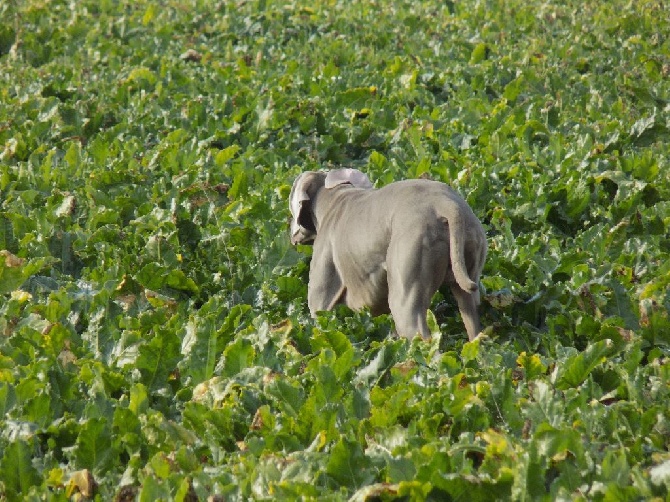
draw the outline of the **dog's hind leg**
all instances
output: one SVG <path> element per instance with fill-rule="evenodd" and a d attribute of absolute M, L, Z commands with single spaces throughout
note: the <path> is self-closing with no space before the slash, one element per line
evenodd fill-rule
<path fill-rule="evenodd" d="M 430 337 L 430 331 L 428 327 L 426 317 L 433 295 L 443 281 L 448 262 L 448 245 L 446 241 L 437 241 L 424 233 L 416 233 L 415 242 L 408 241 L 406 233 L 401 240 L 399 239 L 390 243 L 387 259 L 388 284 L 389 288 L 389 306 L 399 335 L 410 338 L 418 334 L 425 338 Z"/>
<path fill-rule="evenodd" d="M 468 292 L 461 289 L 459 285 L 455 283 L 451 283 L 450 286 L 452 293 L 456 299 L 470 342 L 475 338 L 481 329 L 477 307 L 478 292 Z"/>
<path fill-rule="evenodd" d="M 427 309 L 429 305 L 430 301 L 426 302 L 424 293 L 416 288 L 406 289 L 399 293 L 397 287 L 390 286 L 389 304 L 395 324 L 398 335 L 412 339 L 414 336 L 419 335 L 426 339 L 431 335 L 426 320 Z"/>

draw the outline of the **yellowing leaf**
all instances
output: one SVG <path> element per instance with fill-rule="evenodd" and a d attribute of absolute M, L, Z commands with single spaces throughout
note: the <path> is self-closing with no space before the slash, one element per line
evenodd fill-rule
<path fill-rule="evenodd" d="M 62 468 L 54 468 L 49 471 L 46 480 L 46 484 L 51 487 L 62 487 L 64 483 L 64 472 Z"/>
<path fill-rule="evenodd" d="M 526 379 L 531 380 L 542 374 L 546 371 L 546 366 L 543 365 L 540 358 L 537 354 L 528 355 L 526 352 L 522 352 L 517 359 L 517 364 L 524 369 Z"/>
<path fill-rule="evenodd" d="M 143 88 L 151 87 L 155 85 L 157 81 L 157 79 L 153 72 L 149 69 L 145 67 L 138 67 L 131 71 L 126 79 L 126 83 L 133 83 L 137 84 Z"/>
<path fill-rule="evenodd" d="M 508 455 L 513 451 L 513 447 L 506 436 L 492 429 L 489 429 L 478 434 L 478 436 L 484 440 L 487 444 L 487 455 L 496 456 Z"/>
<path fill-rule="evenodd" d="M 25 291 L 20 290 L 16 290 L 11 292 L 11 298 L 14 300 L 18 301 L 20 303 L 24 303 L 32 299 L 32 295 L 29 293 Z"/>
<path fill-rule="evenodd" d="M 5 263 L 6 268 L 14 268 L 21 267 L 25 263 L 25 259 L 16 256 L 10 252 L 6 250 L 0 250 L 0 257 L 4 257 Z"/>
<path fill-rule="evenodd" d="M 154 18 L 155 18 L 156 14 L 157 7 L 156 4 L 149 4 L 142 19 L 142 24 L 145 26 L 149 25 Z"/>
<path fill-rule="evenodd" d="M 93 496 L 98 486 L 91 472 L 87 468 L 79 471 L 74 472 L 71 477 L 66 490 L 66 495 L 71 498 L 74 494 L 79 493 L 84 497 L 89 498 Z"/>
<path fill-rule="evenodd" d="M 327 436 L 326 431 L 320 430 L 314 439 L 307 449 L 306 451 L 313 452 L 317 452 L 323 449 L 327 442 Z"/>
<path fill-rule="evenodd" d="M 470 342 L 466 342 L 463 346 L 461 351 L 461 355 L 463 362 L 467 364 L 469 362 L 476 359 L 479 354 L 480 339 L 476 338 L 476 339 Z"/>
<path fill-rule="evenodd" d="M 480 43 L 476 45 L 471 54 L 470 63 L 475 64 L 479 63 L 487 58 L 490 49 L 486 43 Z"/>

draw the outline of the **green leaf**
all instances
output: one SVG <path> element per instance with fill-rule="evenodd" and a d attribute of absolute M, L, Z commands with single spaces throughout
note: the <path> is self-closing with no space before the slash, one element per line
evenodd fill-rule
<path fill-rule="evenodd" d="M 545 474 L 544 462 L 538 453 L 537 442 L 531 441 L 526 450 L 520 457 L 517 465 L 516 478 L 512 488 L 511 494 L 514 499 L 518 500 L 522 500 L 526 497 L 540 497 L 546 495 Z"/>
<path fill-rule="evenodd" d="M 300 385 L 288 381 L 284 378 L 278 377 L 271 382 L 267 388 L 267 393 L 276 400 L 278 406 L 284 414 L 288 414 L 288 417 L 297 418 L 305 400 L 304 391 Z"/>
<path fill-rule="evenodd" d="M 326 467 L 326 472 L 340 485 L 355 489 L 364 484 L 370 483 L 374 478 L 374 473 L 371 467 L 371 461 L 366 457 L 360 444 L 356 441 L 343 438 L 336 443 L 331 452 Z"/>
<path fill-rule="evenodd" d="M 162 482 L 154 476 L 146 476 L 143 480 L 142 486 L 138 496 L 139 502 L 148 502 L 162 500 L 170 500 L 172 496 L 169 485 L 165 482 Z"/>
<path fill-rule="evenodd" d="M 630 132 L 630 136 L 635 145 L 642 146 L 650 145 L 658 141 L 666 141 L 670 136 L 670 132 L 667 126 L 663 122 L 658 120 L 655 112 L 653 115 L 641 118 L 632 125 Z"/>
<path fill-rule="evenodd" d="M 478 43 L 474 48 L 471 54 L 470 60 L 470 64 L 477 64 L 486 59 L 487 59 L 490 49 L 486 43 Z"/>
<path fill-rule="evenodd" d="M 146 288 L 152 290 L 158 290 L 164 286 L 166 281 L 165 277 L 168 272 L 165 268 L 156 263 L 152 262 L 144 266 L 135 277 L 136 281 Z"/>
<path fill-rule="evenodd" d="M 228 192 L 229 197 L 234 200 L 245 197 L 249 191 L 249 186 L 251 175 L 244 166 L 234 166 L 234 174 L 232 183 Z"/>
<path fill-rule="evenodd" d="M 16 395 L 13 386 L 6 382 L 0 382 L 0 416 L 7 417 L 9 412 L 16 404 Z"/>
<path fill-rule="evenodd" d="M 156 76 L 149 68 L 143 67 L 137 67 L 130 71 L 126 80 L 127 83 L 137 85 L 141 89 L 149 90 L 156 84 L 157 80 Z"/>
<path fill-rule="evenodd" d="M 297 277 L 291 277 L 281 276 L 277 278 L 276 282 L 278 289 L 278 297 L 283 300 L 289 300 L 300 297 L 306 297 L 307 286 L 303 280 Z"/>
<path fill-rule="evenodd" d="M 240 337 L 234 342 L 228 345 L 224 351 L 222 356 L 223 366 L 223 374 L 226 376 L 231 377 L 235 376 L 244 369 L 250 367 L 253 363 L 255 352 L 254 348 L 249 340 Z"/>
<path fill-rule="evenodd" d="M 377 151 L 373 151 L 370 155 L 369 162 L 374 169 L 378 171 L 382 171 L 386 166 L 388 162 L 387 158 L 381 153 Z"/>
<path fill-rule="evenodd" d="M 328 330 L 324 331 L 318 330 L 313 336 L 311 340 L 312 350 L 316 352 L 324 348 L 332 348 L 338 358 L 345 353 L 352 350 L 352 345 L 348 337 L 342 332 L 334 330 Z"/>
<path fill-rule="evenodd" d="M 149 407 L 149 403 L 147 389 L 144 385 L 138 383 L 133 386 L 130 391 L 130 401 L 128 409 L 132 412 L 137 416 L 139 416 L 147 411 Z"/>
<path fill-rule="evenodd" d="M 437 470 L 431 480 L 435 487 L 447 493 L 451 499 L 458 500 L 481 501 L 493 500 L 499 498 L 508 498 L 511 485 L 511 480 L 507 479 L 500 483 L 492 482 L 492 480 L 475 476 L 456 473 L 444 473 Z"/>
<path fill-rule="evenodd" d="M 616 346 L 611 340 L 605 339 L 588 345 L 584 351 L 570 357 L 558 366 L 556 372 L 552 377 L 559 389 L 567 389 L 572 387 L 576 387 L 582 384 L 593 370 L 616 352 Z"/>
<path fill-rule="evenodd" d="M 156 16 L 157 12 L 157 7 L 154 5 L 149 5 L 145 11 L 145 12 L 142 18 L 142 24 L 145 26 L 149 25 L 153 20 Z"/>
<path fill-rule="evenodd" d="M 222 167 L 226 165 L 230 160 L 234 158 L 239 151 L 241 147 L 236 144 L 227 147 L 221 150 L 217 153 L 215 157 L 215 161 L 218 167 Z"/>
<path fill-rule="evenodd" d="M 617 450 L 613 450 L 607 451 L 601 465 L 603 478 L 610 483 L 621 486 L 624 486 L 628 484 L 630 473 L 630 467 L 626 457 L 626 452 L 624 448 Z"/>
<path fill-rule="evenodd" d="M 77 173 L 80 167 L 82 161 L 81 154 L 81 144 L 78 142 L 71 142 L 64 156 L 64 159 L 68 165 L 70 169 L 70 173 Z"/>
<path fill-rule="evenodd" d="M 19 438 L 5 447 L 0 464 L 0 469 L 1 477 L 4 483 L 5 494 L 9 500 L 19 500 L 24 495 L 29 492 L 30 488 L 39 484 L 41 480 L 38 470 L 32 464 L 32 459 L 35 453 L 32 445 L 28 442 Z"/>
<path fill-rule="evenodd" d="M 0 250 L 0 294 L 8 293 L 17 289 L 27 280 L 32 276 L 58 260 L 49 257 L 40 258 L 28 260 L 18 257 L 6 250 Z"/>
<path fill-rule="evenodd" d="M 366 383 L 366 384 L 371 383 L 371 381 L 382 377 L 384 372 L 391 367 L 394 362 L 394 351 L 387 345 L 383 345 L 371 360 L 366 365 L 359 368 L 356 373 L 355 382 Z"/>
<path fill-rule="evenodd" d="M 341 106 L 350 107 L 354 106 L 358 108 L 362 108 L 368 103 L 366 102 L 376 94 L 376 87 L 358 87 L 356 88 L 352 88 L 336 93 L 336 100 Z"/>
<path fill-rule="evenodd" d="M 578 459 L 583 459 L 583 452 L 584 448 L 580 432 L 571 428 L 556 428 L 546 423 L 542 423 L 537 428 L 533 437 L 538 446 L 538 454 L 549 459 L 563 460 L 568 452 L 572 454 Z"/>
<path fill-rule="evenodd" d="M 207 380 L 213 376 L 217 361 L 225 345 L 232 338 L 232 333 L 225 333 L 219 328 L 216 318 L 209 317 L 191 319 L 187 324 L 185 329 L 186 333 L 182 342 L 181 351 L 185 359 L 181 362 L 186 369 L 185 373 L 193 378 L 194 384 Z"/>
<path fill-rule="evenodd" d="M 591 199 L 591 192 L 586 182 L 581 181 L 576 184 L 572 185 L 571 189 L 568 193 L 567 202 L 567 210 L 566 212 L 569 217 L 574 219 L 581 215 L 584 210 L 588 207 Z"/>
<path fill-rule="evenodd" d="M 472 341 L 465 343 L 461 351 L 461 357 L 463 361 L 463 364 L 467 364 L 472 361 L 476 360 L 479 355 L 480 345 L 480 339 L 476 339 Z"/>
<path fill-rule="evenodd" d="M 88 420 L 82 425 L 76 441 L 74 452 L 74 458 L 78 469 L 89 469 L 97 476 L 101 476 L 118 464 L 118 453 L 112 442 L 112 435 L 111 428 L 106 419 L 102 418 L 93 418 Z"/>
<path fill-rule="evenodd" d="M 523 75 L 519 76 L 510 82 L 505 86 L 503 94 L 504 98 L 508 101 L 513 103 L 518 97 L 522 91 L 525 83 L 525 79 Z"/>
<path fill-rule="evenodd" d="M 174 289 L 196 294 L 199 290 L 197 284 L 182 271 L 178 269 L 168 268 L 160 265 L 154 262 L 151 262 L 144 266 L 135 277 L 136 281 L 149 290 L 159 290 L 166 286 Z"/>
<path fill-rule="evenodd" d="M 160 329 L 148 343 L 140 345 L 136 366 L 142 376 L 143 383 L 150 389 L 154 389 L 161 388 L 167 385 L 168 378 L 175 370 L 180 358 L 180 342 L 176 334 L 170 329 Z"/>

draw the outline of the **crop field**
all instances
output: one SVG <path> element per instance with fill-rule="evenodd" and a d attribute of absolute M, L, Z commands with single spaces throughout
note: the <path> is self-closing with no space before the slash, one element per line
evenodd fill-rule
<path fill-rule="evenodd" d="M 0 501 L 180 501 L 313 500 L 317 501 L 668 500 L 670 489 L 670 12 L 662 0 L 365 0 L 276 1 L 272 0 L 5 0 L 0 3 Z M 486 228 L 490 248 L 481 283 L 483 335 L 470 343 L 450 292 L 436 293 L 429 313 L 430 341 L 395 338 L 392 318 L 342 308 L 310 318 L 306 298 L 311 247 L 289 245 L 288 194 L 294 178 L 304 170 L 359 168 L 378 186 L 422 175 L 448 183 L 465 197 Z"/>

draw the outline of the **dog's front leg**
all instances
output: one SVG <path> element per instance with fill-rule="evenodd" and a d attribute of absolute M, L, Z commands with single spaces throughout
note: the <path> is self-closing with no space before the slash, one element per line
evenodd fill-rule
<path fill-rule="evenodd" d="M 308 307 L 313 318 L 318 311 L 331 310 L 338 304 L 344 301 L 346 290 L 345 286 L 338 272 L 333 259 L 332 249 L 325 243 L 317 238 L 314 247 L 312 259 L 310 267 L 308 291 Z"/>

